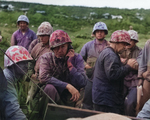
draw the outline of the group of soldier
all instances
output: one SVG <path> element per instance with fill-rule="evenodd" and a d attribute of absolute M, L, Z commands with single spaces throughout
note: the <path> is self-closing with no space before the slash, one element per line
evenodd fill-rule
<path fill-rule="evenodd" d="M 39 27 L 36 34 L 28 28 L 29 22 L 28 16 L 22 15 L 18 17 L 17 22 L 19 29 L 12 34 L 11 41 L 11 47 L 9 47 L 5 53 L 4 60 L 4 69 L 0 75 L 2 79 L 0 83 L 2 87 L 0 90 L 0 119 L 13 120 L 27 120 L 26 116 L 22 111 L 19 104 L 16 87 L 16 83 L 22 81 L 24 76 L 28 76 L 25 80 L 29 83 L 24 85 L 26 89 L 23 91 L 27 93 L 26 103 L 31 105 L 34 100 L 35 93 L 38 89 L 37 85 L 40 86 L 44 94 L 42 94 L 42 98 L 46 101 L 47 97 L 50 98 L 47 102 L 76 107 L 105 112 L 109 112 L 141 118 L 150 118 L 149 110 L 150 106 L 150 101 L 148 101 L 150 97 L 149 77 L 150 75 L 150 58 L 149 51 L 150 42 L 147 41 L 143 50 L 136 45 L 139 41 L 138 34 L 135 30 L 118 30 L 112 33 L 110 41 L 104 40 L 108 32 L 107 25 L 103 22 L 98 22 L 94 25 L 92 33 L 95 39 L 86 43 L 81 49 L 80 53 L 75 53 L 75 52 L 72 46 L 72 42 L 68 34 L 62 30 L 53 31 L 53 28 L 49 22 L 42 22 Z"/>

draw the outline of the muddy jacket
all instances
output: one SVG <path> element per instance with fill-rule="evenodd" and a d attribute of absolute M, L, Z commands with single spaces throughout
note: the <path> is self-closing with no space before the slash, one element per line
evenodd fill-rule
<path fill-rule="evenodd" d="M 76 53 L 71 62 L 73 66 L 74 66 L 70 72 L 69 73 L 69 69 L 67 67 L 67 60 L 63 59 L 56 58 L 53 52 L 48 52 L 50 53 L 45 53 L 45 54 L 41 56 L 39 72 L 39 78 L 42 83 L 46 83 L 51 84 L 56 87 L 56 89 L 60 92 L 61 92 L 65 89 L 67 84 L 69 83 L 73 85 L 74 87 L 78 89 L 78 90 L 86 85 L 86 76 L 84 72 L 84 61 L 81 55 L 80 55 Z"/>
<path fill-rule="evenodd" d="M 97 39 L 95 39 L 91 41 L 86 43 L 82 48 L 80 53 L 86 63 L 90 65 L 92 68 L 94 66 L 97 58 L 102 50 L 107 46 L 108 46 L 108 43 L 105 39 L 102 44 L 97 43 L 96 40 Z"/>
<path fill-rule="evenodd" d="M 32 48 L 33 49 L 37 43 L 40 43 L 40 40 L 38 39 L 36 39 L 32 41 L 28 49 L 28 51 L 31 55 Z"/>
<path fill-rule="evenodd" d="M 4 113 L 2 114 L 5 114 L 5 119 L 8 120 L 26 120 L 26 117 L 20 108 L 20 106 L 18 100 L 17 92 L 15 86 L 15 85 L 17 81 L 17 80 L 12 72 L 7 68 L 6 67 L 3 71 L 5 76 L 7 80 L 7 89 L 5 95 L 5 97 L 3 99 L 3 103 L 4 111 L 3 111 Z"/>
<path fill-rule="evenodd" d="M 150 60 L 150 40 L 148 40 L 145 45 L 143 49 L 142 48 L 142 53 L 141 58 L 139 63 L 138 76 L 140 78 L 142 78 L 142 74 L 147 71 L 147 67 L 148 63 Z"/>
<path fill-rule="evenodd" d="M 119 55 L 115 53 L 113 49 L 111 47 L 107 47 L 101 52 L 98 58 L 95 66 L 93 82 L 92 95 L 93 103 L 99 105 L 104 105 L 113 107 L 120 108 L 122 107 L 124 102 L 123 97 L 123 81 L 124 77 L 130 70 L 130 66 L 127 65 L 123 66 L 120 60 L 120 59 Z"/>
<path fill-rule="evenodd" d="M 37 38 L 35 33 L 31 30 L 28 28 L 28 29 L 24 35 L 22 33 L 20 29 L 14 32 L 11 38 L 11 46 L 16 45 L 22 46 L 26 48 L 28 51 L 28 48 L 30 44 L 33 40 Z"/>
<path fill-rule="evenodd" d="M 130 72 L 129 74 L 125 76 L 124 81 L 124 85 L 128 87 L 137 86 L 138 82 L 138 60 L 136 65 L 134 65 L 134 67 L 135 69 L 131 71 Z M 140 54 L 140 53 L 142 49 L 136 46 L 131 49 L 128 49 L 121 54 L 120 57 L 125 58 L 127 58 L 127 60 L 131 58 L 133 58 L 137 59 Z"/>
<path fill-rule="evenodd" d="M 39 70 L 39 66 L 40 62 L 39 57 L 45 53 L 52 51 L 50 50 L 49 45 L 46 45 L 46 46 L 41 43 L 39 43 L 32 49 L 31 54 L 32 58 L 36 61 L 35 67 L 34 68 L 35 74 L 38 78 Z"/>
<path fill-rule="evenodd" d="M 94 65 L 95 67 L 95 63 L 100 53 L 105 47 L 109 45 L 107 41 L 105 39 L 102 44 L 97 43 L 95 38 L 94 40 L 87 42 L 82 48 L 80 53 L 83 58 L 85 62 L 84 64 L 87 64 L 91 66 L 92 68 L 90 69 L 86 69 L 86 73 L 89 79 L 90 77 L 91 79 L 93 72 L 94 67 L 93 69 Z"/>

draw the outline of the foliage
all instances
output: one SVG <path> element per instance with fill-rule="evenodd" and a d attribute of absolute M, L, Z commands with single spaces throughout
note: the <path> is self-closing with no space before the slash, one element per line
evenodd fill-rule
<path fill-rule="evenodd" d="M 137 31 L 139 35 L 139 41 L 137 45 L 142 48 L 145 44 L 145 43 L 150 37 L 150 9 L 144 10 L 146 9 L 131 9 L 133 10 L 126 9 L 110 8 L 106 7 L 102 8 L 96 8 L 77 6 L 65 6 L 47 5 L 31 3 L 19 2 L 15 2 L 1 1 L 0 4 L 11 4 L 16 7 L 14 11 L 6 11 L 8 10 L 1 11 L 0 9 L 0 30 L 2 34 L 1 34 L 3 38 L 2 42 L 0 42 L 0 48 L 5 51 L 10 45 L 10 41 L 12 33 L 17 30 L 16 22 L 19 15 L 24 14 L 25 11 L 21 11 L 20 8 L 29 8 L 29 11 L 27 11 L 27 15 L 30 21 L 29 28 L 36 32 L 38 27 L 43 21 L 47 21 L 50 22 L 53 27 L 54 30 L 61 29 L 67 32 L 71 38 L 73 47 L 76 50 L 74 51 L 79 53 L 84 44 L 89 41 L 95 39 L 91 37 L 92 29 L 95 23 L 101 21 L 106 23 L 108 28 L 108 35 L 106 36 L 106 40 L 110 41 L 111 34 L 116 30 L 123 29 L 128 30 L 129 26 L 133 26 L 133 29 Z M 1 51 L 0 54 L 0 65 L 3 69 L 4 58 L 4 55 Z M 122 19 L 111 19 L 111 15 L 120 15 L 124 18 Z M 21 97 L 19 99 L 20 103 L 25 103 L 25 99 Z M 108 18 L 105 18 L 104 14 L 109 12 Z M 35 11 L 45 11 L 45 13 L 38 13 Z M 20 97 L 22 92 L 18 92 L 19 95 Z M 21 96 L 25 96 L 25 94 L 24 94 Z M 142 18 L 142 20 L 139 19 Z M 33 27 L 30 26 L 35 26 Z"/>
<path fill-rule="evenodd" d="M 84 43 L 92 39 L 91 37 L 91 33 L 93 26 L 96 22 L 101 21 L 106 23 L 109 31 L 109 33 L 106 37 L 110 38 L 112 32 L 119 29 L 123 29 L 128 30 L 130 25 L 132 25 L 134 29 L 135 30 L 140 34 L 146 34 L 142 36 L 142 39 L 148 39 L 148 37 L 150 29 L 150 11 L 148 8 L 147 10 L 143 9 L 134 9 L 130 10 L 128 9 L 108 8 L 109 7 L 99 8 L 86 7 L 78 6 L 68 6 L 46 5 L 34 3 L 16 2 L 15 2 L 1 1 L 1 4 L 11 4 L 16 7 L 14 11 L 1 11 L 0 14 L 0 24 L 1 28 L 3 28 L 2 32 L 3 38 L 3 42 L 0 43 L 0 47 L 6 49 L 9 45 L 11 36 L 13 32 L 17 29 L 16 26 L 16 22 L 19 15 L 24 14 L 25 11 L 22 11 L 19 9 L 24 8 L 29 8 L 29 11 L 27 11 L 27 15 L 30 21 L 29 27 L 33 26 L 35 27 L 30 29 L 33 29 L 36 33 L 38 27 L 43 21 L 47 21 L 51 23 L 54 29 L 61 29 L 71 33 L 71 38 L 74 42 L 73 45 L 75 49 L 79 52 L 81 48 L 81 45 L 86 44 Z M 111 19 L 111 15 L 120 15 L 124 18 L 122 19 Z M 105 13 L 109 13 L 108 18 L 105 18 L 104 15 Z M 45 13 L 38 13 L 35 11 L 45 11 Z M 138 19 L 143 17 L 143 20 Z"/>
<path fill-rule="evenodd" d="M 29 27 L 33 26 L 34 24 L 34 28 L 30 28 L 32 29 L 36 32 L 37 31 L 37 27 L 42 23 L 40 22 L 46 21 L 50 22 L 55 30 L 57 29 L 61 29 L 67 31 L 71 36 L 72 41 L 73 39 L 73 45 L 75 49 L 79 52 L 83 44 L 92 39 L 91 37 L 91 33 L 93 26 L 96 22 L 101 21 L 106 23 L 109 31 L 107 38 L 110 38 L 112 32 L 119 29 L 123 29 L 128 30 L 130 25 L 132 25 L 135 31 L 136 30 L 139 34 L 143 34 L 145 35 L 141 35 L 144 40 L 148 39 L 150 31 L 150 11 L 148 8 L 147 10 L 143 9 L 134 9 L 130 10 L 128 9 L 108 8 L 109 7 L 99 8 L 86 7 L 78 6 L 68 6 L 46 5 L 34 3 L 16 2 L 15 2 L 1 1 L 1 4 L 11 4 L 16 7 L 14 11 L 1 11 L 0 14 L 0 27 L 3 28 L 2 33 L 3 38 L 3 42 L 0 43 L 0 47 L 4 49 L 8 48 L 10 41 L 11 36 L 13 32 L 17 29 L 16 26 L 16 22 L 19 15 L 24 14 L 25 11 L 21 11 L 20 8 L 29 8 L 29 11 L 27 11 L 27 15 L 30 21 Z M 111 15 L 120 15 L 124 18 L 122 19 L 111 19 Z M 105 18 L 104 15 L 105 13 L 109 13 L 108 18 Z M 35 11 L 45 11 L 45 13 L 38 13 Z M 142 18 L 142 20 L 139 19 Z M 144 45 L 143 43 L 142 46 Z"/>
<path fill-rule="evenodd" d="M 20 8 L 29 8 L 27 15 L 29 17 L 30 23 L 31 24 L 37 27 L 41 22 L 46 21 L 50 22 L 54 27 L 56 25 L 65 30 L 68 30 L 74 32 L 79 30 L 83 26 L 85 26 L 94 25 L 96 22 L 101 21 L 105 22 L 110 30 L 114 31 L 120 29 L 124 29 L 128 30 L 129 26 L 132 25 L 135 30 L 139 33 L 146 34 L 150 31 L 150 27 L 146 27 L 150 25 L 150 19 L 149 15 L 150 11 L 149 9 L 145 10 L 146 9 L 131 9 L 133 10 L 126 9 L 110 8 L 106 7 L 102 8 L 96 8 L 77 6 L 65 6 L 47 5 L 31 3 L 17 2 L 12 2 L 2 1 L 1 3 L 5 4 L 9 3 L 15 6 L 15 11 L 8 11 L 2 12 L 0 13 L 0 17 L 1 21 L 9 24 L 16 23 L 17 16 L 18 17 L 21 13 L 22 15 L 24 11 L 20 11 Z M 115 19 L 111 20 L 111 15 L 120 15 L 124 18 L 121 20 Z M 103 14 L 106 14 L 104 13 L 109 13 L 108 18 L 106 19 Z M 45 11 L 45 13 L 41 14 L 40 13 L 36 13 L 36 11 Z M 144 18 L 141 21 L 140 18 Z"/>

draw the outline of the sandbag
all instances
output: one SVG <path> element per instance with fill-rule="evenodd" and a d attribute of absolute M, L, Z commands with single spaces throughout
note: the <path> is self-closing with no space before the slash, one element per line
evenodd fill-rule
<path fill-rule="evenodd" d="M 101 113 L 103 114 L 99 114 L 84 118 L 70 118 L 66 120 L 132 120 L 129 118 L 118 114 L 112 113 Z"/>

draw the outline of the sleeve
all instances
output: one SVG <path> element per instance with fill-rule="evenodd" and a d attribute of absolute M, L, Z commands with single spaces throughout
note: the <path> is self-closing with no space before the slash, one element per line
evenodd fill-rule
<path fill-rule="evenodd" d="M 15 34 L 13 32 L 13 35 L 11 37 L 11 46 L 17 45 L 17 43 L 15 39 Z"/>
<path fill-rule="evenodd" d="M 70 76 L 71 84 L 77 88 L 80 88 L 85 87 L 86 83 L 87 77 L 84 70 L 84 61 L 81 55 L 78 54 L 75 59 L 75 64 L 71 63 L 73 64 L 73 67 L 71 71 L 70 72 Z"/>
<path fill-rule="evenodd" d="M 140 112 L 138 113 L 137 118 L 143 118 L 150 119 L 150 98 L 144 105 L 144 106 Z"/>
<path fill-rule="evenodd" d="M 38 39 L 36 39 L 32 41 L 28 49 L 29 53 L 31 54 L 32 49 L 33 49 L 38 42 Z"/>
<path fill-rule="evenodd" d="M 141 58 L 142 49 L 140 47 L 139 52 L 139 53 L 136 59 L 137 62 L 133 65 L 133 70 L 134 70 L 138 71 L 139 63 L 139 62 Z"/>
<path fill-rule="evenodd" d="M 104 61 L 104 66 L 106 75 L 109 80 L 114 80 L 112 81 L 117 80 L 118 80 L 127 74 L 130 70 L 130 66 L 128 65 L 123 66 L 119 60 L 118 56 L 117 56 L 113 54 L 109 54 L 105 56 Z"/>
<path fill-rule="evenodd" d="M 147 66 L 149 55 L 150 48 L 149 43 L 150 45 L 150 40 L 148 41 L 147 41 L 144 47 L 140 56 L 139 64 L 138 73 L 138 78 L 142 78 L 142 74 L 146 71 L 147 71 Z"/>
<path fill-rule="evenodd" d="M 138 63 L 140 62 L 142 55 L 142 49 L 141 49 L 137 58 L 136 59 Z"/>
<path fill-rule="evenodd" d="M 34 31 L 33 33 L 33 40 L 37 39 L 37 37 Z"/>
<path fill-rule="evenodd" d="M 80 52 L 80 54 L 83 58 L 86 63 L 87 60 L 87 56 L 88 58 L 87 53 L 87 44 L 85 44 L 82 48 Z"/>
<path fill-rule="evenodd" d="M 46 84 L 46 83 L 51 84 L 59 89 L 59 91 L 64 91 L 62 90 L 66 89 L 66 87 L 68 83 L 62 81 L 54 77 L 53 76 L 54 73 L 56 69 L 56 67 L 54 71 L 53 69 L 51 68 L 55 66 L 51 66 L 50 63 L 51 62 L 53 62 L 49 59 L 47 58 L 49 57 L 42 56 L 38 59 L 40 59 L 39 74 L 39 79 L 41 83 Z"/>

